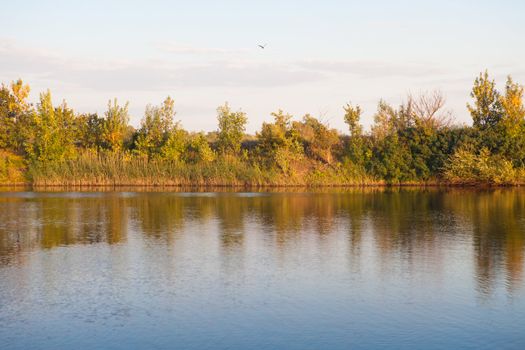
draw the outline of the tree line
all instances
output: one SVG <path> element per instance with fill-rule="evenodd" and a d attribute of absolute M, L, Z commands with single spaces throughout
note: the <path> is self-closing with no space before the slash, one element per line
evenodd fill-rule
<path fill-rule="evenodd" d="M 169 96 L 160 105 L 147 105 L 138 129 L 129 124 L 128 103 L 121 104 L 115 99 L 108 102 L 107 109 L 102 116 L 95 113 L 77 113 L 64 102 L 57 106 L 53 105 L 50 91 L 40 94 L 38 104 L 28 103 L 30 88 L 20 80 L 0 87 L 0 181 L 9 182 L 19 175 L 27 181 L 57 184 L 151 184 L 323 185 L 429 183 L 477 184 L 506 184 L 521 183 L 525 178 L 525 110 L 523 103 L 523 87 L 508 77 L 503 91 L 499 91 L 488 73 L 484 72 L 475 79 L 471 93 L 472 101 L 466 105 L 472 118 L 472 126 L 456 124 L 445 108 L 445 98 L 438 92 L 409 96 L 400 106 L 395 107 L 382 100 L 378 104 L 371 130 L 365 132 L 361 124 L 362 108 L 349 102 L 341 111 L 349 133 L 342 134 L 308 113 L 299 120 L 281 110 L 272 113 L 273 122 L 264 122 L 256 135 L 246 135 L 247 114 L 240 110 L 234 111 L 227 103 L 217 108 L 217 130 L 212 132 L 188 132 L 176 121 L 175 101 Z"/>

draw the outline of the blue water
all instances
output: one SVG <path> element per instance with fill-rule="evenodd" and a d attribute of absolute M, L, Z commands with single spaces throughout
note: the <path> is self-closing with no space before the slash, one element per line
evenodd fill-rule
<path fill-rule="evenodd" d="M 423 349 L 525 349 L 525 191 L 516 189 L 476 191 L 470 190 L 390 190 L 370 189 L 320 193 L 266 193 L 0 192 L 0 349 Z"/>

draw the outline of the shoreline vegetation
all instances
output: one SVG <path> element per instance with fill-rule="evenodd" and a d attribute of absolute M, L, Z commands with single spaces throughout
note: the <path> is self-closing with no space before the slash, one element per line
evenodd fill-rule
<path fill-rule="evenodd" d="M 0 185 L 14 185 L 40 187 L 118 187 L 122 186 L 159 187 L 231 187 L 246 188 L 386 186 L 512 186 L 525 184 L 525 108 L 523 102 L 523 87 L 508 77 L 503 91 L 497 90 L 494 82 L 485 71 L 475 79 L 468 108 L 473 120 L 472 126 L 457 125 L 445 107 L 445 99 L 438 91 L 417 96 L 409 95 L 398 108 L 380 100 L 371 130 L 365 132 L 360 122 L 362 111 L 359 106 L 348 103 L 341 111 L 349 133 L 342 134 L 322 121 L 308 114 L 299 119 L 279 110 L 272 114 L 273 122 L 264 122 L 255 136 L 246 134 L 247 115 L 240 110 L 234 112 L 227 103 L 217 108 L 218 129 L 212 132 L 188 132 L 175 120 L 175 101 L 168 96 L 159 106 L 147 105 L 139 128 L 129 125 L 128 103 L 120 105 L 116 99 L 109 102 L 105 115 L 75 113 L 65 101 L 54 107 L 49 91 L 40 94 L 39 102 L 34 105 L 27 101 L 30 88 L 20 80 L 0 86 Z"/>

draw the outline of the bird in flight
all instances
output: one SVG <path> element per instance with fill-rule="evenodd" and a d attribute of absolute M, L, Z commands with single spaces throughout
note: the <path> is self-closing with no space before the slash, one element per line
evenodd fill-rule
<path fill-rule="evenodd" d="M 262 49 L 266 49 L 264 48 L 268 45 L 265 43 L 264 45 L 260 44 L 258 44 L 258 48 L 259 47 Z"/>

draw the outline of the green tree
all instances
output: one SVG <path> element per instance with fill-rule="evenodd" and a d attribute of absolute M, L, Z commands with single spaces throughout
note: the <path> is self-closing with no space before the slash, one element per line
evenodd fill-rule
<path fill-rule="evenodd" d="M 363 130 L 361 123 L 360 125 L 360 120 L 362 113 L 361 107 L 358 105 L 354 106 L 350 103 L 348 103 L 343 107 L 345 112 L 344 121 L 348 126 L 350 134 L 350 137 L 358 137 L 362 136 Z"/>
<path fill-rule="evenodd" d="M 99 116 L 95 113 L 90 113 L 88 114 L 82 114 L 77 116 L 76 121 L 76 129 L 78 133 L 77 140 L 78 138 L 77 145 L 78 147 L 86 149 L 91 149 L 95 150 L 103 146 L 102 141 L 102 134 L 105 120 Z"/>
<path fill-rule="evenodd" d="M 170 129 L 168 133 L 167 138 L 165 142 L 162 146 L 160 152 L 162 158 L 176 161 L 180 161 L 186 149 L 188 137 L 188 133 L 182 128 L 177 121 Z"/>
<path fill-rule="evenodd" d="M 242 111 L 232 112 L 227 102 L 224 105 L 217 108 L 218 120 L 218 136 L 217 147 L 221 153 L 238 154 L 240 150 L 245 131 L 247 120 L 246 114 Z"/>
<path fill-rule="evenodd" d="M 276 166 L 285 173 L 291 172 L 291 162 L 300 159 L 304 154 L 304 150 L 300 140 L 300 136 L 296 128 L 292 128 L 292 116 L 280 110 L 271 114 L 274 118 L 274 123 L 263 123 L 260 133 L 257 133 L 258 143 L 257 150 L 263 161 L 268 166 L 278 165 Z"/>
<path fill-rule="evenodd" d="M 351 103 L 347 103 L 347 105 L 343 107 L 345 112 L 344 117 L 344 121 L 348 126 L 350 135 L 349 136 L 347 144 L 348 155 L 351 162 L 360 167 L 364 166 L 368 157 L 365 145 L 365 138 L 363 134 L 363 129 L 360 120 L 362 114 L 362 110 L 358 104 L 354 107 Z"/>
<path fill-rule="evenodd" d="M 21 127 L 30 110 L 30 105 L 27 100 L 30 90 L 29 86 L 23 83 L 20 79 L 15 82 L 12 82 L 9 87 L 2 84 L 0 88 L 0 148 L 9 149 L 15 151 L 20 151 L 22 142 Z"/>
<path fill-rule="evenodd" d="M 414 122 L 411 104 L 402 105 L 399 109 L 395 109 L 381 99 L 378 105 L 378 109 L 374 117 L 375 124 L 372 127 L 372 154 L 367 165 L 367 169 L 375 176 L 385 180 L 389 183 L 397 183 L 407 181 L 414 180 L 416 176 L 414 170 L 411 166 L 412 161 L 412 155 L 403 133 L 414 125 Z"/>
<path fill-rule="evenodd" d="M 503 112 L 499 93 L 496 89 L 494 80 L 490 80 L 488 72 L 487 70 L 476 78 L 470 95 L 474 100 L 474 105 L 468 104 L 466 105 L 472 117 L 474 127 L 482 130 L 485 129 L 496 126 L 502 118 Z"/>
<path fill-rule="evenodd" d="M 445 149 L 442 137 L 445 131 L 450 125 L 450 114 L 444 110 L 445 99 L 440 92 L 436 91 L 435 92 L 422 94 L 416 97 L 409 95 L 406 103 L 400 107 L 399 115 L 406 115 L 403 120 L 408 121 L 402 129 L 398 130 L 399 139 L 402 144 L 407 146 L 410 152 L 410 162 L 409 167 L 415 174 L 414 180 L 427 180 L 436 174 L 443 165 L 443 161 L 447 158 L 442 153 Z"/>
<path fill-rule="evenodd" d="M 373 154 L 368 165 L 369 171 L 375 176 L 393 184 L 401 182 L 410 181 L 415 179 L 415 171 L 409 166 L 412 162 L 412 156 L 409 147 L 401 141 L 397 133 L 393 134 L 390 134 L 379 140 L 375 141 L 372 150 Z"/>
<path fill-rule="evenodd" d="M 215 153 L 211 148 L 207 140 L 205 135 L 201 132 L 191 136 L 188 141 L 186 150 L 184 156 L 186 161 L 192 163 L 207 163 L 213 161 L 216 157 Z"/>
<path fill-rule="evenodd" d="M 135 149 L 136 153 L 149 156 L 160 155 L 164 146 L 168 140 L 171 132 L 175 126 L 174 118 L 175 114 L 174 105 L 174 100 L 168 96 L 160 107 L 148 105 L 145 111 L 145 115 L 141 122 L 141 126 L 137 133 L 137 136 L 135 142 Z"/>
<path fill-rule="evenodd" d="M 37 106 L 37 110 L 32 115 L 32 121 L 31 130 L 27 132 L 26 147 L 26 151 L 30 159 L 43 162 L 51 162 L 66 159 L 72 157 L 75 153 L 73 127 L 75 117 L 73 112 L 64 101 L 59 107 L 54 108 L 52 102 L 51 94 L 48 90 L 47 92 L 40 94 L 40 101 Z"/>

